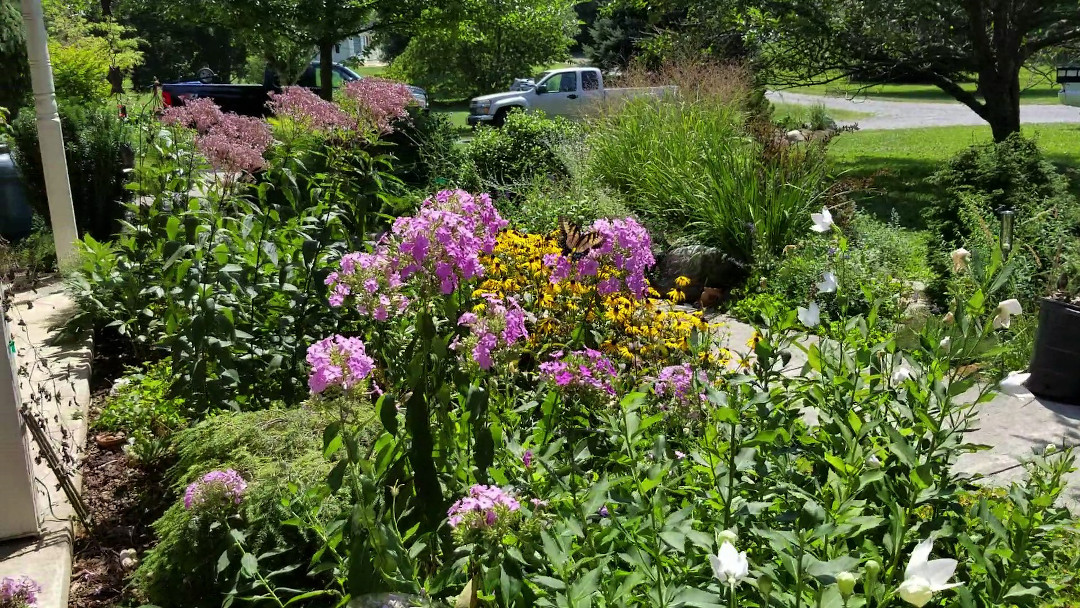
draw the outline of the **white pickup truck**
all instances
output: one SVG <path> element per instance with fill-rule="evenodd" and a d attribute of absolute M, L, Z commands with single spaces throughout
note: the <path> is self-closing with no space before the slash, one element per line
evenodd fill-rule
<path fill-rule="evenodd" d="M 1061 89 L 1059 92 L 1059 100 L 1061 104 L 1073 106 L 1080 106 L 1080 67 L 1059 67 L 1057 70 L 1057 83 L 1061 85 Z"/>
<path fill-rule="evenodd" d="M 544 72 L 535 84 L 525 81 L 515 81 L 515 87 L 519 90 L 476 97 L 470 101 L 469 125 L 486 124 L 501 126 L 508 112 L 516 108 L 526 111 L 542 111 L 549 116 L 580 117 L 587 113 L 591 106 L 599 101 L 643 95 L 659 96 L 674 91 L 675 87 L 621 88 L 605 88 L 601 70 L 591 67 L 575 67 Z"/>

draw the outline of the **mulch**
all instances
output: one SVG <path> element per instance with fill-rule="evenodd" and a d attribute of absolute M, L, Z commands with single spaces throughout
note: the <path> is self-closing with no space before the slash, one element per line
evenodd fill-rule
<path fill-rule="evenodd" d="M 83 475 L 82 494 L 91 513 L 93 534 L 80 529 L 75 541 L 69 608 L 110 608 L 122 605 L 138 605 L 138 600 L 128 586 L 128 580 L 133 570 L 122 567 L 121 551 L 135 549 L 138 560 L 155 541 L 151 525 L 163 513 L 171 498 L 168 488 L 162 486 L 164 469 L 147 470 L 134 465 L 123 451 L 122 446 L 100 447 L 95 439 L 96 433 L 90 430 L 82 455 L 81 470 Z M 92 397 L 89 420 L 91 430 L 100 412 L 112 383 L 122 372 L 122 366 L 107 357 L 108 348 L 96 351 L 91 382 Z"/>

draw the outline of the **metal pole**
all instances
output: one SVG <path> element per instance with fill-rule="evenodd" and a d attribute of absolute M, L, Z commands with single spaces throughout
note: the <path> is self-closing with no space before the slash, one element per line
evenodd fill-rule
<path fill-rule="evenodd" d="M 33 93 L 40 151 L 58 263 L 61 269 L 75 257 L 75 242 L 78 238 L 74 214 L 60 119 L 58 115 L 41 0 L 21 0 L 21 8 L 26 31 L 27 48 Z"/>
<path fill-rule="evenodd" d="M 16 372 L 14 346 L 4 314 L 0 313 L 0 489 L 0 540 L 37 535 L 39 532 L 31 463 L 24 427 L 19 411 L 21 403 Z M 0 289 L 0 301 L 2 301 L 2 289 Z"/>

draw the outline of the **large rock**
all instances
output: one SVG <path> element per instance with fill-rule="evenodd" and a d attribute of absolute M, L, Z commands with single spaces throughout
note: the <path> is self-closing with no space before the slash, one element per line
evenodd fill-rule
<path fill-rule="evenodd" d="M 674 248 L 660 257 L 653 282 L 654 287 L 663 295 L 675 286 L 675 280 L 681 276 L 687 276 L 691 281 L 690 285 L 679 289 L 686 294 L 686 303 L 696 303 L 705 287 L 729 288 L 738 285 L 745 279 L 748 269 L 742 264 L 731 258 L 718 249 L 699 245 Z"/>

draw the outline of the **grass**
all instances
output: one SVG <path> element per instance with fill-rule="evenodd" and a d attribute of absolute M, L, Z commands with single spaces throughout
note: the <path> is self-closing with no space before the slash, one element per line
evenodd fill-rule
<path fill-rule="evenodd" d="M 467 118 L 469 114 L 469 100 L 444 101 L 432 101 L 429 107 L 431 112 L 445 113 L 449 118 L 451 123 L 461 135 L 471 133 L 472 129 L 467 123 Z"/>
<path fill-rule="evenodd" d="M 385 65 L 374 65 L 372 66 L 362 65 L 358 66 L 352 67 L 353 71 L 362 76 L 381 76 L 389 67 Z"/>
<path fill-rule="evenodd" d="M 842 79 L 826 85 L 811 85 L 786 89 L 793 92 L 829 96 L 850 96 L 889 101 L 928 102 L 956 102 L 954 98 L 933 85 L 919 84 L 886 84 L 869 86 L 865 83 L 850 83 Z M 1038 72 L 1025 68 L 1021 73 L 1021 103 L 1050 105 L 1058 103 L 1058 86 L 1047 79 Z M 976 92 L 976 83 L 971 82 L 960 85 L 966 90 Z"/>
<path fill-rule="evenodd" d="M 921 213 L 923 208 L 939 194 L 939 190 L 926 181 L 943 163 L 968 146 L 991 141 L 992 135 L 989 126 L 958 126 L 914 129 L 864 131 L 840 135 L 833 141 L 829 153 L 835 169 L 853 177 L 875 176 L 874 190 L 858 197 L 863 209 L 887 221 L 895 209 L 903 226 L 916 229 L 925 228 Z M 1080 148 L 1076 143 L 1080 137 L 1080 125 L 1060 124 L 1024 125 L 1023 134 L 1035 138 L 1048 158 L 1067 172 L 1074 183 L 1080 182 Z"/>
<path fill-rule="evenodd" d="M 795 122 L 800 123 L 807 121 L 811 110 L 811 106 L 789 103 L 773 103 L 773 117 L 777 120 L 784 118 L 786 116 Z M 839 109 L 834 109 L 826 108 L 826 113 L 832 118 L 837 121 L 856 121 L 860 119 L 872 117 L 873 113 Z"/>

